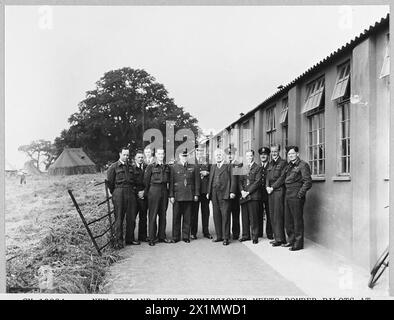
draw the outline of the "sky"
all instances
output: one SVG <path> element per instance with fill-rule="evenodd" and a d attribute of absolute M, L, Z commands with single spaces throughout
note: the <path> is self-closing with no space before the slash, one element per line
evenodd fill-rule
<path fill-rule="evenodd" d="M 78 110 L 78 103 L 85 98 L 86 91 L 94 89 L 95 83 L 107 71 L 125 67 L 144 69 L 164 85 L 175 102 L 198 119 L 200 128 L 207 132 L 220 130 L 237 119 L 241 112 L 245 113 L 276 92 L 279 85 L 286 85 L 309 68 L 349 41 L 390 12 L 388 6 L 116 6 L 6 6 L 5 25 L 5 156 L 7 162 L 20 169 L 26 159 L 23 153 L 17 151 L 18 147 L 39 139 L 54 140 L 62 130 L 69 127 L 68 117 Z"/>

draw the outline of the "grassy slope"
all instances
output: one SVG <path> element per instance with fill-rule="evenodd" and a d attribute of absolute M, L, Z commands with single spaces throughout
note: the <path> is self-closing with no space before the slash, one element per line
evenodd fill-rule
<path fill-rule="evenodd" d="M 103 185 L 94 187 L 95 183 L 103 181 L 105 177 L 102 173 L 62 177 L 52 177 L 44 175 L 39 177 L 27 176 L 27 185 L 20 185 L 17 177 L 6 177 L 6 235 L 7 257 L 7 288 L 8 292 L 25 291 L 38 287 L 37 270 L 42 266 L 49 266 L 53 269 L 55 292 L 68 293 L 88 293 L 99 292 L 102 286 L 106 268 L 113 262 L 118 259 L 117 253 L 108 247 L 101 258 L 95 251 L 78 214 L 74 207 L 66 189 L 72 189 L 77 201 L 88 221 L 106 213 L 106 204 L 97 208 L 97 203 L 105 199 L 105 193 Z M 99 234 L 108 227 L 107 218 L 96 224 L 94 234 Z M 108 239 L 102 239 L 102 245 Z"/>

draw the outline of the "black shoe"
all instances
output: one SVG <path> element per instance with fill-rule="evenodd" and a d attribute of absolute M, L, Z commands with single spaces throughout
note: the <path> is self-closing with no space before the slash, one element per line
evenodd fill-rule
<path fill-rule="evenodd" d="M 258 243 L 258 239 L 254 239 L 253 242 L 253 244 L 257 244 Z"/>
<path fill-rule="evenodd" d="M 281 246 L 285 243 L 280 241 L 279 241 L 275 241 L 271 243 L 273 247 Z"/>
<path fill-rule="evenodd" d="M 197 238 L 197 236 L 195 235 L 191 235 L 191 237 L 190 238 L 194 240 L 198 239 Z"/>
<path fill-rule="evenodd" d="M 267 237 L 269 240 L 273 240 L 274 239 L 273 235 L 267 235 Z"/>
<path fill-rule="evenodd" d="M 285 243 L 280 246 L 284 247 L 291 247 L 294 245 L 291 243 Z"/>
<path fill-rule="evenodd" d="M 213 235 L 207 234 L 203 236 L 206 238 L 210 239 L 214 238 L 211 236 Z"/>
<path fill-rule="evenodd" d="M 155 244 L 155 242 L 153 241 L 149 241 L 149 246 L 154 246 Z"/>
<path fill-rule="evenodd" d="M 167 239 L 159 239 L 158 242 L 161 243 L 171 243 L 171 241 Z"/>
<path fill-rule="evenodd" d="M 296 251 L 301 250 L 304 248 L 301 246 L 297 246 L 299 247 L 293 246 L 288 249 L 291 251 Z"/>
<path fill-rule="evenodd" d="M 229 241 L 229 240 L 224 240 L 223 243 L 223 245 L 227 246 L 227 244 L 228 246 L 230 242 Z"/>
<path fill-rule="evenodd" d="M 276 240 L 272 240 L 274 241 L 270 241 L 269 243 L 272 244 L 276 243 Z"/>
<path fill-rule="evenodd" d="M 169 243 L 176 243 L 180 241 L 179 239 L 173 239 L 169 241 L 171 242 Z"/>
<path fill-rule="evenodd" d="M 186 243 L 190 243 L 190 240 L 186 238 L 182 240 Z"/>
<path fill-rule="evenodd" d="M 133 241 L 129 242 L 126 242 L 126 245 L 140 245 L 141 244 L 140 241 Z"/>
<path fill-rule="evenodd" d="M 249 241 L 252 239 L 248 238 L 240 238 L 239 240 L 240 242 Z"/>
<path fill-rule="evenodd" d="M 213 239 L 212 242 L 219 242 L 223 241 L 223 239 Z"/>

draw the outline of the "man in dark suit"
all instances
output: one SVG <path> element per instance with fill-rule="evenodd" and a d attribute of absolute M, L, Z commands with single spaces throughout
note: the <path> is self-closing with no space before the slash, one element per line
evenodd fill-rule
<path fill-rule="evenodd" d="M 183 152 L 179 154 L 180 161 L 171 167 L 170 182 L 170 189 L 169 193 L 171 202 L 173 205 L 173 229 L 172 234 L 173 238 L 172 242 L 174 243 L 180 241 L 181 237 L 181 224 L 182 226 L 182 240 L 187 243 L 190 243 L 190 223 L 193 207 L 193 202 L 197 202 L 200 194 L 200 180 L 198 168 L 194 165 L 188 163 L 187 160 L 188 154 L 186 149 Z"/>
<path fill-rule="evenodd" d="M 254 244 L 258 244 L 258 237 L 259 227 L 258 223 L 260 208 L 260 203 L 262 199 L 262 190 L 261 186 L 262 182 L 262 167 L 254 162 L 254 151 L 249 149 L 245 154 L 247 164 L 244 166 L 245 174 L 239 177 L 239 189 L 241 193 L 242 226 L 242 236 L 240 242 L 252 239 Z"/>
<path fill-rule="evenodd" d="M 145 185 L 144 193 L 148 198 L 148 203 L 149 221 L 148 225 L 149 231 L 149 245 L 151 246 L 155 245 L 156 238 L 158 238 L 158 242 L 170 243 L 171 241 L 166 238 L 166 213 L 168 205 L 168 187 L 170 176 L 170 167 L 166 164 L 164 164 L 164 149 L 157 149 L 156 154 L 156 158 L 154 162 L 148 165 L 145 171 L 144 178 L 144 187 Z M 157 231 L 157 217 L 159 217 L 159 226 Z"/>
<path fill-rule="evenodd" d="M 230 206 L 231 222 L 232 240 L 238 240 L 240 235 L 240 204 L 239 200 L 241 195 L 238 189 L 238 180 L 239 174 L 234 174 L 237 169 L 242 169 L 242 163 L 239 163 L 235 158 L 236 149 L 233 144 L 230 144 L 228 148 L 225 149 L 225 151 L 228 155 L 229 164 L 231 165 L 233 173 L 233 177 L 236 188 L 235 191 L 235 195 L 236 195 L 234 199 L 230 199 Z"/>
<path fill-rule="evenodd" d="M 231 165 L 224 163 L 224 153 L 222 149 L 216 149 L 215 154 L 216 164 L 212 166 L 209 179 L 207 198 L 212 199 L 213 211 L 213 215 L 216 234 L 216 238 L 212 242 L 218 242 L 223 241 L 223 245 L 229 245 L 230 241 L 230 199 L 235 198 L 235 190 L 236 190 L 233 179 Z"/>
<path fill-rule="evenodd" d="M 199 172 L 200 186 L 200 194 L 199 201 L 193 203 L 193 208 L 191 222 L 191 239 L 197 239 L 198 223 L 198 214 L 200 205 L 201 203 L 201 215 L 203 236 L 209 239 L 213 239 L 209 232 L 209 214 L 210 216 L 209 199 L 205 196 L 207 195 L 209 178 L 209 174 L 211 167 L 206 158 L 204 154 L 204 150 L 196 148 L 196 165 Z"/>
<path fill-rule="evenodd" d="M 148 241 L 147 232 L 147 200 L 144 194 L 144 188 L 145 190 L 144 181 L 144 176 L 145 170 L 147 166 L 144 162 L 144 155 L 142 150 L 138 150 L 134 158 L 135 162 L 134 166 L 136 175 L 136 180 L 137 202 L 137 210 L 136 214 L 139 218 L 138 229 L 138 240 L 143 242 Z"/>
<path fill-rule="evenodd" d="M 311 170 L 309 164 L 299 158 L 298 146 L 290 146 L 287 148 L 288 152 L 288 157 L 289 163 L 285 170 L 284 174 L 286 190 L 285 197 L 285 226 L 288 238 L 288 243 L 282 246 L 289 246 L 291 251 L 295 251 L 303 249 L 304 243 L 304 233 L 303 210 L 307 192 L 312 186 Z"/>
<path fill-rule="evenodd" d="M 284 198 L 285 192 L 284 181 L 280 179 L 286 168 L 287 162 L 279 156 L 280 149 L 280 145 L 272 145 L 270 150 L 272 158 L 268 166 L 266 181 L 266 192 L 268 193 L 269 207 L 269 214 L 273 226 L 274 240 L 271 242 L 272 246 L 280 246 L 286 243 L 286 239 L 284 229 Z"/>
<path fill-rule="evenodd" d="M 271 217 L 269 211 L 269 203 L 268 194 L 266 188 L 266 178 L 268 170 L 269 164 L 270 149 L 266 147 L 261 147 L 263 148 L 259 148 L 258 152 L 260 156 L 261 165 L 262 169 L 262 185 L 261 183 L 262 193 L 261 212 L 259 215 L 259 237 L 263 237 L 264 223 L 264 215 L 266 219 L 265 229 L 267 238 L 273 240 L 273 233 L 272 222 Z"/>

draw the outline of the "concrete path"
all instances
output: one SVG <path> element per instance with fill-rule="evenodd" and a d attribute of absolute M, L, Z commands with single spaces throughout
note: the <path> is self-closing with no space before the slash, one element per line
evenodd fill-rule
<path fill-rule="evenodd" d="M 146 242 L 139 246 L 128 246 L 120 252 L 124 259 L 110 267 L 104 292 L 111 294 L 153 295 L 160 296 L 216 296 L 252 297 L 275 296 L 299 296 L 349 298 L 388 298 L 388 271 L 383 276 L 373 291 L 367 287 L 370 271 L 359 268 L 349 261 L 325 248 L 306 239 L 304 250 L 291 252 L 286 248 L 271 246 L 266 238 L 260 240 L 257 245 L 247 242 L 232 241 L 229 246 L 224 246 L 220 243 L 213 243 L 207 239 L 203 238 L 199 229 L 199 238 L 188 244 L 182 242 L 175 244 L 167 244 L 161 243 L 151 248 Z M 171 230 L 172 218 L 171 204 L 167 216 L 167 230 Z M 210 221 L 210 232 L 214 234 L 212 215 Z M 166 231 L 169 239 L 171 233 Z"/>
<path fill-rule="evenodd" d="M 197 239 L 188 244 L 181 242 L 174 244 L 158 244 L 152 247 L 145 243 L 139 246 L 128 247 L 121 252 L 125 259 L 112 267 L 109 279 L 110 282 L 106 293 L 133 294 L 158 294 L 203 295 L 276 296 L 289 295 L 295 297 L 305 294 L 291 282 L 287 280 L 240 242 L 233 242 L 228 246 L 224 246 L 220 243 L 213 243 L 207 239 Z"/>
<path fill-rule="evenodd" d="M 123 260 L 113 265 L 110 270 L 104 292 L 112 294 L 161 295 L 199 295 L 250 296 L 301 296 L 305 294 L 293 282 L 286 279 L 243 244 L 238 241 L 232 241 L 229 246 L 223 246 L 221 242 L 215 243 L 208 239 L 202 237 L 200 230 L 198 239 L 188 244 L 183 242 L 172 244 L 159 243 L 151 248 L 146 242 L 138 246 L 128 246 L 121 251 Z M 167 230 L 169 230 L 172 222 L 172 208 L 171 204 L 167 216 Z M 210 216 L 210 231 L 214 235 L 212 216 Z M 258 245 L 262 245 L 262 240 Z M 263 241 L 268 242 L 265 238 Z"/>

